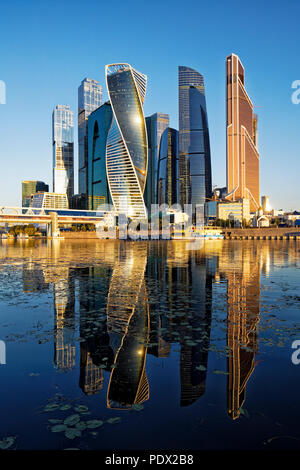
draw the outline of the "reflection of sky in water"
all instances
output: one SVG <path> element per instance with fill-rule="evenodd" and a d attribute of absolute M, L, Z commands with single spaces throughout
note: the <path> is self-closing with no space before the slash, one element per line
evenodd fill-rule
<path fill-rule="evenodd" d="M 0 245 L 0 339 L 6 342 L 7 364 L 0 367 L 2 383 L 0 394 L 1 411 L 0 438 L 13 437 L 11 448 L 115 448 L 179 448 L 203 449 L 224 448 L 299 448 L 300 437 L 298 426 L 300 414 L 297 391 L 300 369 L 291 363 L 292 341 L 299 338 L 299 242 L 283 241 L 208 242 L 200 251 L 186 251 L 184 242 L 63 242 L 17 242 L 3 241 Z"/>

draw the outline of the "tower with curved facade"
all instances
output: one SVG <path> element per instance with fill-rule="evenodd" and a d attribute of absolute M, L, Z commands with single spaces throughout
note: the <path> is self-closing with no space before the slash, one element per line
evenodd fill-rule
<path fill-rule="evenodd" d="M 148 216 L 143 196 L 146 183 L 148 160 L 148 151 L 147 134 L 143 108 L 147 82 L 147 77 L 134 69 L 129 64 L 123 63 L 106 65 L 105 70 L 107 88 L 113 113 L 113 120 L 108 134 L 106 150 L 106 166 L 108 182 L 113 204 L 117 214 L 124 214 L 131 219 L 144 219 Z"/>
<path fill-rule="evenodd" d="M 194 209 L 196 205 L 203 205 L 206 199 L 211 197 L 211 164 L 210 145 L 206 104 L 204 81 L 203 76 L 195 70 L 184 66 L 179 66 L 178 76 L 179 82 L 179 201 L 182 207 L 185 204 L 192 204 Z"/>

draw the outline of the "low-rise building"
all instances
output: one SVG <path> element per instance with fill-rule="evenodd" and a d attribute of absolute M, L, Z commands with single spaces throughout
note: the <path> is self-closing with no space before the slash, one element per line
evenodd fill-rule
<path fill-rule="evenodd" d="M 217 202 L 217 219 L 226 220 L 228 219 L 241 222 L 243 220 L 250 221 L 250 203 L 249 199 L 240 199 L 242 200 L 231 202 L 227 202 L 223 201 L 221 202 Z"/>
<path fill-rule="evenodd" d="M 62 194 L 56 193 L 45 192 L 43 193 L 39 193 L 33 194 L 31 200 L 30 207 L 34 208 L 53 209 L 68 209 L 69 207 L 68 198 L 66 193 Z"/>

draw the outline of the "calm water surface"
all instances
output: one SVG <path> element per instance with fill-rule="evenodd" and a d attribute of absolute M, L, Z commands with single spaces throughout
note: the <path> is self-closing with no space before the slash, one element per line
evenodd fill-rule
<path fill-rule="evenodd" d="M 299 365 L 292 364 L 292 342 L 300 338 L 299 318 L 300 314 L 300 243 L 295 241 L 209 241 L 199 250 L 188 250 L 185 242 L 53 241 L 17 241 L 0 241 L 0 338 L 6 345 L 6 364 L 0 365 L 0 444 L 20 449 L 300 449 Z"/>

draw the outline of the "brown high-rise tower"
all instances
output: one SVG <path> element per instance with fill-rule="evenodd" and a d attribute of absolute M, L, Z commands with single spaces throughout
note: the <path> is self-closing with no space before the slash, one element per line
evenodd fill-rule
<path fill-rule="evenodd" d="M 256 211 L 259 207 L 259 154 L 257 148 L 257 117 L 253 112 L 253 105 L 244 87 L 244 69 L 237 55 L 232 54 L 226 58 L 226 104 L 227 126 L 227 194 L 226 198 L 233 201 L 243 198 L 250 199 L 250 211 Z"/>

